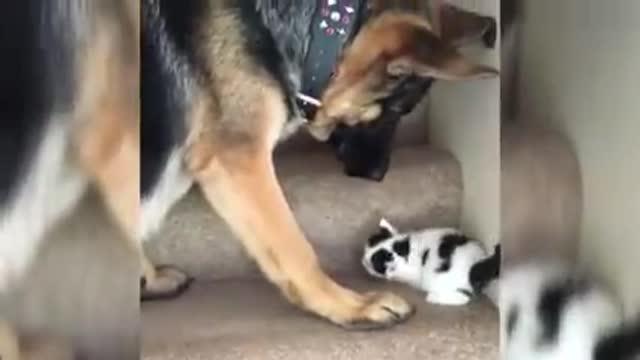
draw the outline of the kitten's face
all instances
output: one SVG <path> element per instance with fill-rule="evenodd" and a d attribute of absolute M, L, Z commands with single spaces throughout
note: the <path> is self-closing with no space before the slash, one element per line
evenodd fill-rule
<path fill-rule="evenodd" d="M 378 232 L 370 237 L 365 247 L 362 263 L 367 272 L 375 277 L 406 283 L 430 293 L 432 301 L 441 304 L 453 304 L 460 305 L 466 303 L 473 297 L 483 292 L 486 285 L 498 276 L 499 268 L 499 248 L 494 256 L 488 257 L 484 248 L 480 242 L 469 238 L 454 228 L 431 228 L 416 232 L 400 233 L 387 222 L 382 220 Z"/>
<path fill-rule="evenodd" d="M 411 252 L 411 240 L 409 236 L 397 233 L 395 230 L 389 227 L 381 226 L 378 233 L 371 236 L 365 247 L 362 263 L 367 272 L 373 276 L 390 280 L 414 283 L 419 282 L 420 273 L 419 268 L 409 263 L 409 256 Z"/>

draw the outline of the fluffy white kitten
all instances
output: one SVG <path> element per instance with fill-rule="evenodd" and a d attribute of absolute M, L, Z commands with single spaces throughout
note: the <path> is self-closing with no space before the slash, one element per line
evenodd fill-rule
<path fill-rule="evenodd" d="M 447 305 L 465 305 L 474 297 L 483 291 L 488 284 L 498 276 L 500 262 L 498 246 L 495 256 L 489 258 L 481 242 L 469 238 L 455 228 L 431 228 L 413 232 L 404 233 L 398 232 L 387 220 L 382 219 L 379 225 L 379 231 L 370 237 L 365 247 L 362 262 L 368 273 L 376 277 L 408 284 L 427 293 L 426 300 L 431 303 Z"/>
<path fill-rule="evenodd" d="M 610 291 L 592 279 L 578 273 L 568 266 L 558 263 L 548 262 L 522 265 L 504 272 L 500 282 L 501 337 L 503 346 L 502 360 L 631 360 L 640 359 L 640 322 L 624 324 L 620 304 Z"/>

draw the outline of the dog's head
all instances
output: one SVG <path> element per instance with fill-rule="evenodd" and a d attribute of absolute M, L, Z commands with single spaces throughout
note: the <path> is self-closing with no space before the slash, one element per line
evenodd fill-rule
<path fill-rule="evenodd" d="M 344 163 L 344 170 L 347 175 L 379 181 L 383 179 L 389 167 L 393 140 L 396 129 L 402 116 L 410 112 L 421 100 L 430 87 L 433 80 L 414 77 L 409 77 L 399 85 L 392 94 L 380 102 L 382 113 L 378 119 L 367 123 L 350 126 L 338 124 L 331 134 L 329 140 L 340 161 Z"/>
<path fill-rule="evenodd" d="M 385 279 L 406 282 L 414 282 L 418 279 L 420 275 L 418 267 L 412 266 L 409 262 L 409 257 L 411 250 L 411 242 L 409 236 L 401 234 L 384 219 L 380 223 L 378 232 L 372 235 L 365 246 L 362 263 L 367 272 L 372 276 Z"/>
<path fill-rule="evenodd" d="M 455 47 L 460 42 L 458 38 L 447 38 L 438 36 L 423 17 L 409 13 L 388 11 L 374 18 L 365 24 L 339 59 L 336 71 L 321 99 L 322 105 L 307 128 L 313 136 L 322 141 L 330 141 L 345 164 L 347 174 L 380 181 L 385 175 L 389 162 L 391 142 L 399 118 L 413 109 L 427 91 L 433 80 L 464 80 L 496 76 L 497 71 L 490 67 L 472 63 L 459 53 Z"/>

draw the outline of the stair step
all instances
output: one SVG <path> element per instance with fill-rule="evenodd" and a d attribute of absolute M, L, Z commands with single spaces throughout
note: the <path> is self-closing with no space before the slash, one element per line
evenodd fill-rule
<path fill-rule="evenodd" d="M 401 228 L 413 227 L 457 225 L 460 216 L 462 197 L 461 171 L 458 163 L 449 153 L 426 146 L 411 146 L 397 149 L 394 154 L 391 168 L 383 182 L 379 183 L 344 176 L 341 166 L 330 152 L 323 152 L 286 154 L 276 161 L 279 177 L 291 206 L 299 222 L 315 248 L 324 267 L 333 272 L 346 273 L 360 272 L 360 258 L 363 244 L 376 226 L 381 216 L 387 217 Z M 259 275 L 255 265 L 246 255 L 240 244 L 229 232 L 226 226 L 207 206 L 196 191 L 175 207 L 165 225 L 156 238 L 148 244 L 148 251 L 154 263 L 168 263 L 178 265 L 195 277 L 213 279 L 245 277 L 255 277 Z"/>
<path fill-rule="evenodd" d="M 190 290 L 181 297 L 170 301 L 143 303 L 142 308 L 143 334 L 143 360 L 195 360 L 205 359 L 228 360 L 317 360 L 426 359 L 455 360 L 498 359 L 498 313 L 489 302 L 481 300 L 464 307 L 446 307 L 427 304 L 422 294 L 405 287 L 359 277 L 346 277 L 341 282 L 360 290 L 391 289 L 401 294 L 418 306 L 417 314 L 407 323 L 383 331 L 363 332 L 349 332 L 307 314 L 288 304 L 270 284 L 260 280 L 229 280 L 196 282 Z"/>

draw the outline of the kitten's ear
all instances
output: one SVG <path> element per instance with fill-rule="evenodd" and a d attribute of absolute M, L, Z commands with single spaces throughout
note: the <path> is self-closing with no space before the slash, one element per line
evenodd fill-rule
<path fill-rule="evenodd" d="M 501 260 L 502 255 L 501 252 L 501 244 L 498 243 L 494 248 L 494 253 L 495 254 L 491 255 L 499 260 Z"/>
<path fill-rule="evenodd" d="M 384 218 L 382 218 L 379 224 L 380 230 L 385 230 L 389 232 L 389 235 L 397 235 L 399 232 Z"/>
<path fill-rule="evenodd" d="M 373 247 L 381 242 L 394 236 L 398 234 L 397 230 L 392 226 L 390 224 L 387 220 L 383 218 L 380 222 L 378 232 L 370 236 L 367 243 L 369 247 Z"/>

